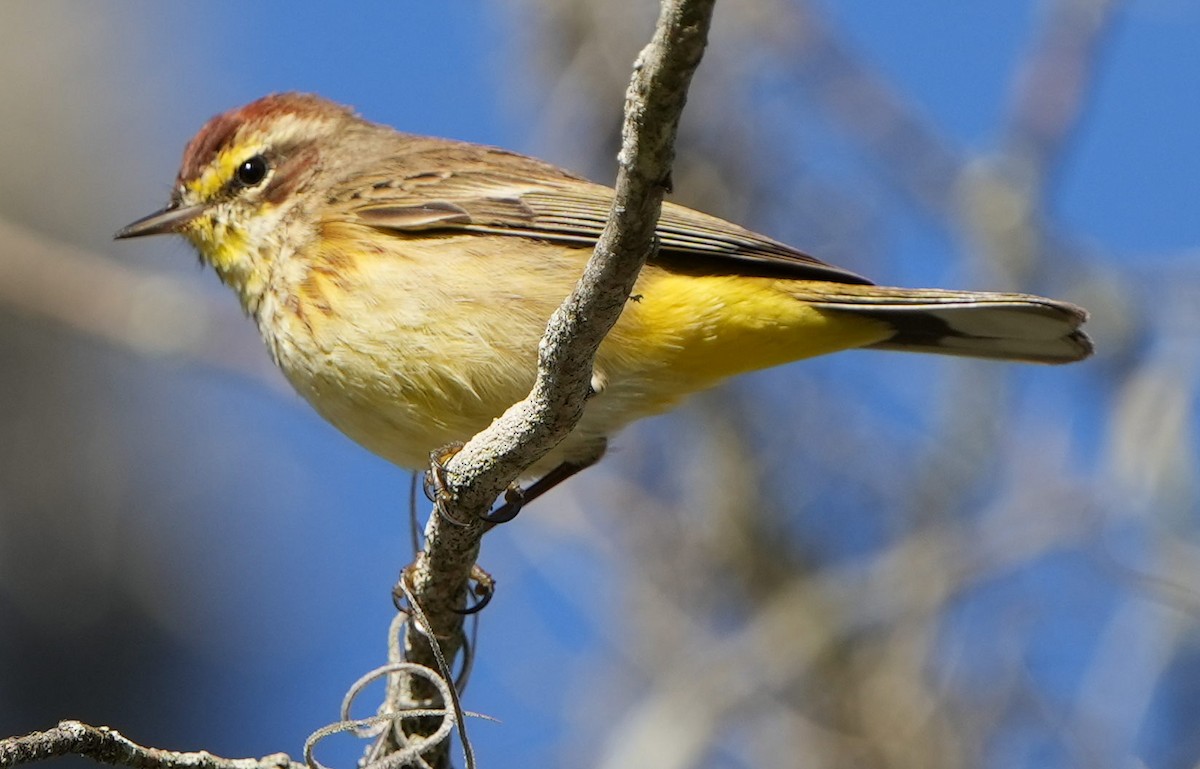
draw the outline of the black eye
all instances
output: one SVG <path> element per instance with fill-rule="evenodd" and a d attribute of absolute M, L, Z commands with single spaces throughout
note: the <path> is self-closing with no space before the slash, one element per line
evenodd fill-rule
<path fill-rule="evenodd" d="M 266 159 L 260 155 L 256 155 L 240 163 L 235 173 L 235 180 L 238 185 L 244 187 L 253 187 L 260 183 L 266 176 L 269 168 Z"/>

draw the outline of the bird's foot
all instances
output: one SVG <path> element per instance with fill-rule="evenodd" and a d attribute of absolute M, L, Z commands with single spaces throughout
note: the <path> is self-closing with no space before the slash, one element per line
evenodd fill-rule
<path fill-rule="evenodd" d="M 454 495 L 449 489 L 446 477 L 447 472 L 446 465 L 453 456 L 460 452 L 464 444 L 460 442 L 453 442 L 431 452 L 430 459 L 430 469 L 424 474 L 423 489 L 426 496 L 434 505 L 435 511 L 442 519 L 451 524 L 460 527 L 465 527 L 467 523 L 458 519 L 451 515 L 449 506 L 454 500 Z"/>

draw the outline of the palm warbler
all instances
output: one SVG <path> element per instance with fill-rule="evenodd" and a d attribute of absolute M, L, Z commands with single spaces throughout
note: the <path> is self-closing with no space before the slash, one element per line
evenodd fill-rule
<path fill-rule="evenodd" d="M 407 134 L 361 119 L 349 109 L 312 95 L 278 93 L 213 118 L 187 145 L 168 207 L 118 231 L 117 239 L 176 232 L 187 238 L 254 319 L 272 356 L 296 390 L 326 419 L 364 447 L 403 467 L 420 468 L 435 449 L 469 438 L 529 391 L 535 376 L 538 343 L 549 317 L 577 280 L 609 212 L 612 190 L 535 159 L 490 147 Z M 662 249 L 640 274 L 632 300 L 597 354 L 591 399 L 577 428 L 530 473 L 544 476 L 538 492 L 600 458 L 608 435 L 634 420 L 667 410 L 685 396 L 740 373 L 850 348 L 890 349 L 1048 363 L 1079 361 L 1093 349 L 1080 327 L 1086 311 L 1068 303 L 1022 294 L 883 287 L 730 222 L 665 202 L 657 231 Z"/>

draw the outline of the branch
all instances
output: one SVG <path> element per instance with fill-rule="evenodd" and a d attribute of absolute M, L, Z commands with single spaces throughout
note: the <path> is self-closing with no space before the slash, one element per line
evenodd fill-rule
<path fill-rule="evenodd" d="M 136 769 L 305 769 L 304 765 L 293 761 L 284 753 L 273 754 L 259 759 L 227 759 L 205 752 L 179 752 L 143 747 L 129 740 L 116 731 L 105 727 L 95 727 L 76 721 L 62 721 L 53 729 L 0 740 L 0 769 L 70 755 L 80 755 L 101 763 L 127 766 Z"/>
<path fill-rule="evenodd" d="M 532 392 L 464 446 L 447 464 L 446 473 L 455 518 L 468 524 L 452 525 L 435 513 L 426 528 L 426 550 L 406 572 L 406 579 L 448 658 L 452 660 L 459 647 L 463 616 L 454 610 L 462 608 L 469 575 L 488 525 L 477 519 L 520 474 L 564 439 L 581 417 L 588 394 L 595 352 L 622 312 L 641 267 L 654 248 L 654 233 L 664 193 L 669 187 L 674 142 L 689 83 L 703 53 L 715 0 L 664 0 L 654 37 L 638 57 L 627 93 L 616 192 L 608 221 L 579 285 L 552 316 L 539 349 L 539 371 Z M 426 639 L 411 631 L 406 642 L 409 661 L 435 666 Z"/>
<path fill-rule="evenodd" d="M 830 23 L 820 4 L 804 1 L 788 5 L 788 15 L 773 29 L 768 41 L 774 42 L 782 61 L 791 62 L 791 73 L 809 88 L 813 98 L 850 138 L 879 161 L 884 176 L 936 223 L 942 222 L 957 209 L 955 182 L 961 174 L 964 160 L 943 135 L 877 72 L 865 63 Z"/>
<path fill-rule="evenodd" d="M 1012 86 L 1013 100 L 1003 127 L 1007 153 L 1032 165 L 1031 172 L 1041 187 L 1062 161 L 1071 139 L 1078 133 L 1089 100 L 1096 98 L 1102 55 L 1124 4 L 1119 0 L 1056 0 L 1046 9 L 1034 42 L 1018 69 Z"/>
<path fill-rule="evenodd" d="M 192 289 L 169 275 L 134 269 L 102 254 L 76 247 L 0 218 L 0 308 L 22 316 L 54 322 L 85 337 L 112 344 L 132 354 L 149 357 L 168 357 L 209 366 L 247 378 L 277 394 L 294 395 L 261 350 L 261 343 L 244 330 L 244 319 L 228 303 L 197 296 Z"/>
<path fill-rule="evenodd" d="M 455 509 L 466 517 L 486 510 L 501 492 L 524 470 L 564 439 L 581 417 L 589 386 L 593 360 L 600 343 L 617 320 L 651 248 L 663 195 L 669 184 L 674 141 L 689 82 L 703 52 L 714 0 L 665 0 L 653 41 L 640 53 L 626 98 L 626 115 L 615 197 L 609 219 L 580 283 L 552 317 L 539 349 L 539 372 L 531 393 L 469 442 L 447 467 L 456 500 Z"/>

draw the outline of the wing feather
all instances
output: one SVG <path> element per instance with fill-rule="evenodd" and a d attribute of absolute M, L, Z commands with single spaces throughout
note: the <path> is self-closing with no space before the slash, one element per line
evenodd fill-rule
<path fill-rule="evenodd" d="M 397 234 L 432 231 L 485 233 L 557 242 L 574 247 L 589 247 L 598 240 L 608 216 L 614 194 L 612 189 L 580 179 L 539 161 L 492 148 L 454 146 L 461 153 L 474 149 L 473 157 L 456 157 L 455 169 L 430 171 L 436 155 L 430 148 L 383 164 L 370 178 L 338 196 L 352 203 L 351 216 L 362 224 Z M 826 264 L 803 252 L 719 218 L 664 201 L 656 232 L 660 242 L 658 261 L 667 268 L 716 273 L 745 273 L 853 284 L 871 283 L 857 274 Z"/>

